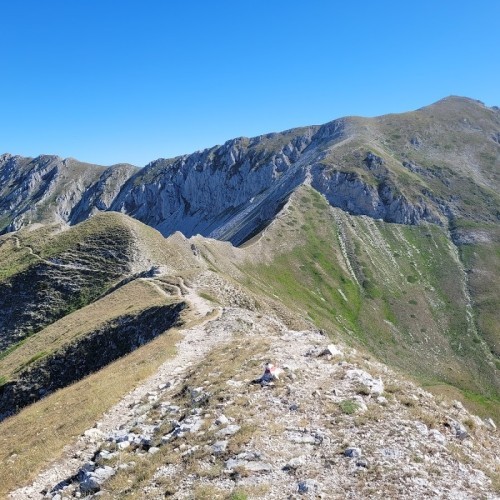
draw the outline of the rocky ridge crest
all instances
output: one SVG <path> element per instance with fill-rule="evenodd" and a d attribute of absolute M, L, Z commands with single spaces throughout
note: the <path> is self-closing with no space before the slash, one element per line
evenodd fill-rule
<path fill-rule="evenodd" d="M 158 159 L 140 170 L 128 165 L 116 165 L 108 168 L 88 165 L 69 159 L 43 155 L 34 159 L 8 155 L 0 156 L 0 178 L 4 186 L 1 192 L 0 214 L 4 232 L 16 230 L 27 224 L 49 220 L 75 224 L 102 210 L 121 211 L 157 229 L 165 236 L 179 230 L 188 237 L 197 234 L 242 243 L 270 222 L 293 191 L 301 184 L 308 183 L 326 197 L 330 204 L 356 215 L 362 214 L 389 222 L 416 224 L 426 221 L 443 225 L 464 213 L 454 198 L 444 192 L 458 172 L 443 176 L 442 161 L 448 156 L 472 174 L 471 179 L 478 184 L 481 197 L 492 198 L 488 188 L 494 178 L 477 163 L 477 153 L 495 166 L 494 156 L 500 124 L 496 111 L 474 101 L 452 98 L 412 113 L 368 119 L 351 117 L 338 119 L 324 125 L 301 128 L 250 138 L 237 138 L 215 147 L 172 159 Z M 441 133 L 451 135 L 457 150 L 451 154 L 454 145 L 435 143 L 424 125 L 432 122 L 434 136 L 441 142 Z M 488 150 L 472 153 L 467 141 L 483 141 Z M 481 218 L 494 220 L 494 214 L 485 213 Z M 456 127 L 457 107 L 461 118 Z M 426 161 L 426 165 L 419 164 L 416 159 Z"/>

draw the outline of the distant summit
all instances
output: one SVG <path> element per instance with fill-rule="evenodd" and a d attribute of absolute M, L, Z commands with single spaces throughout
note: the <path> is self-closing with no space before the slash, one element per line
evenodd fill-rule
<path fill-rule="evenodd" d="M 330 204 L 352 213 L 404 224 L 418 224 L 424 221 L 444 225 L 461 218 L 477 221 L 496 221 L 495 194 L 490 190 L 500 191 L 498 176 L 499 115 L 497 111 L 467 97 L 450 96 L 414 112 L 370 118 L 351 117 L 338 119 L 321 126 L 311 126 L 249 138 L 237 138 L 218 146 L 172 159 L 158 159 L 142 169 L 122 164 L 109 167 L 96 166 L 54 156 L 41 156 L 34 159 L 3 155 L 0 159 L 0 174 L 4 180 L 0 195 L 0 230 L 8 232 L 34 222 L 55 221 L 72 225 L 99 211 L 113 210 L 128 214 L 168 235 L 178 230 L 187 236 L 200 234 L 240 244 L 269 223 L 297 187 L 307 182 L 327 198 Z M 473 199 L 466 201 L 462 189 L 466 177 L 476 187 L 466 190 Z"/>

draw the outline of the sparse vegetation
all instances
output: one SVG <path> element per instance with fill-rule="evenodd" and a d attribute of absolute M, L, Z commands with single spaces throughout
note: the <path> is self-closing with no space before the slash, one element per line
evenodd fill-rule
<path fill-rule="evenodd" d="M 339 404 L 341 411 L 345 414 L 349 415 L 353 415 L 360 407 L 359 403 L 357 401 L 350 399 L 346 399 L 348 400 L 341 401 Z"/>
<path fill-rule="evenodd" d="M 229 500 L 248 500 L 248 495 L 245 491 L 239 490 L 235 490 L 234 493 L 233 491 L 229 497 Z"/>
<path fill-rule="evenodd" d="M 8 492 L 33 478 L 37 472 L 61 455 L 64 446 L 71 442 L 85 430 L 91 427 L 99 417 L 125 394 L 148 376 L 164 361 L 175 352 L 174 346 L 179 337 L 172 333 L 167 336 L 162 336 L 138 350 L 125 357 L 120 359 L 98 372 L 73 385 L 59 391 L 25 409 L 15 416 L 0 423 L 0 458 L 3 464 L 0 485 L 0 496 L 4 497 Z M 12 454 L 16 454 L 15 460 L 8 459 Z"/>
<path fill-rule="evenodd" d="M 291 206 L 295 206 L 294 217 L 299 219 L 300 234 L 287 234 L 286 215 L 276 221 L 266 232 L 268 236 L 281 231 L 284 237 L 270 238 L 280 245 L 269 244 L 273 257 L 264 265 L 247 265 L 244 269 L 250 278 L 246 284 L 259 294 L 278 296 L 292 311 L 298 303 L 305 316 L 327 332 L 342 332 L 348 342 L 360 343 L 386 362 L 393 364 L 410 373 L 429 386 L 441 380 L 474 393 L 484 393 L 489 397 L 497 392 L 499 383 L 486 359 L 487 354 L 474 337 L 461 333 L 470 330 L 465 311 L 465 297 L 457 287 L 456 276 L 462 275 L 455 256 L 451 253 L 446 233 L 436 226 L 400 226 L 347 215 L 341 211 L 333 212 L 322 197 L 312 190 L 303 187 L 292 197 Z M 441 353 L 429 355 L 430 344 Z M 391 260 L 394 253 L 398 254 L 397 260 Z"/>

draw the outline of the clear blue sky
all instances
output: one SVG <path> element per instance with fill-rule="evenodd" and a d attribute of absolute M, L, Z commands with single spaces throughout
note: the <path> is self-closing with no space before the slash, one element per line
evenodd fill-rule
<path fill-rule="evenodd" d="M 488 105 L 500 105 L 500 1 L 424 0 L 417 2 L 394 1 L 258 0 L 245 1 L 91 0 L 5 0 L 0 3 L 0 105 L 0 151 L 29 156 L 47 153 L 103 164 L 129 162 L 141 166 L 158 157 L 169 157 L 208 147 L 238 136 L 250 136 L 305 125 L 323 123 L 344 115 L 375 115 L 415 109 L 454 93 L 482 100 Z"/>

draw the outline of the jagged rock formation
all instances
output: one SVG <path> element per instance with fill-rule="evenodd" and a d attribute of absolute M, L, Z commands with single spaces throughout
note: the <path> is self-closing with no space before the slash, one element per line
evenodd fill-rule
<path fill-rule="evenodd" d="M 77 223 L 87 218 L 98 210 L 107 210 L 111 202 L 116 196 L 124 181 L 137 171 L 137 167 L 124 164 L 115 165 L 107 168 L 80 162 L 71 158 L 63 159 L 56 156 L 43 155 L 33 159 L 3 153 L 0 158 L 0 231 L 10 232 L 35 222 L 64 222 Z"/>
<path fill-rule="evenodd" d="M 239 243 L 271 220 L 292 190 L 305 179 L 304 172 L 294 166 L 312 140 L 314 127 L 299 132 L 293 131 L 249 139 L 243 138 L 229 141 L 222 146 L 173 160 L 159 160 L 149 165 L 137 176 L 130 180 L 112 205 L 112 209 L 125 212 L 156 228 L 166 236 L 179 229 L 186 237 L 198 233 Z"/>
<path fill-rule="evenodd" d="M 4 231 L 14 230 L 26 224 L 50 218 L 74 224 L 83 220 L 99 210 L 114 210 L 128 214 L 157 229 L 166 236 L 178 230 L 187 236 L 198 234 L 242 243 L 271 221 L 294 188 L 306 182 L 325 195 L 330 203 L 353 214 L 362 214 L 396 223 L 415 224 L 425 221 L 442 224 L 461 217 L 483 221 L 496 221 L 499 180 L 495 171 L 498 167 L 499 145 L 494 139 L 499 134 L 500 116 L 498 110 L 464 98 L 449 98 L 415 112 L 369 119 L 342 118 L 321 126 L 293 129 L 285 132 L 231 140 L 220 146 L 169 160 L 156 160 L 140 171 L 124 164 L 105 169 L 55 157 L 42 156 L 34 160 L 6 155 L 0 156 L 0 177 L 4 184 L 0 209 Z M 473 199 L 455 194 L 465 182 L 471 183 L 468 190 Z M 474 215 L 467 207 L 475 205 Z"/>
<path fill-rule="evenodd" d="M 382 182 L 377 186 L 372 186 L 361 181 L 356 174 L 336 171 L 327 171 L 322 165 L 313 169 L 312 174 L 312 186 L 325 196 L 332 206 L 338 207 L 355 215 L 367 215 L 374 218 L 396 223 L 413 225 L 425 221 L 441 224 L 441 220 L 425 202 L 413 204 L 401 194 L 397 194 L 397 189 L 389 183 Z M 367 156 L 371 155 L 370 151 Z"/>

